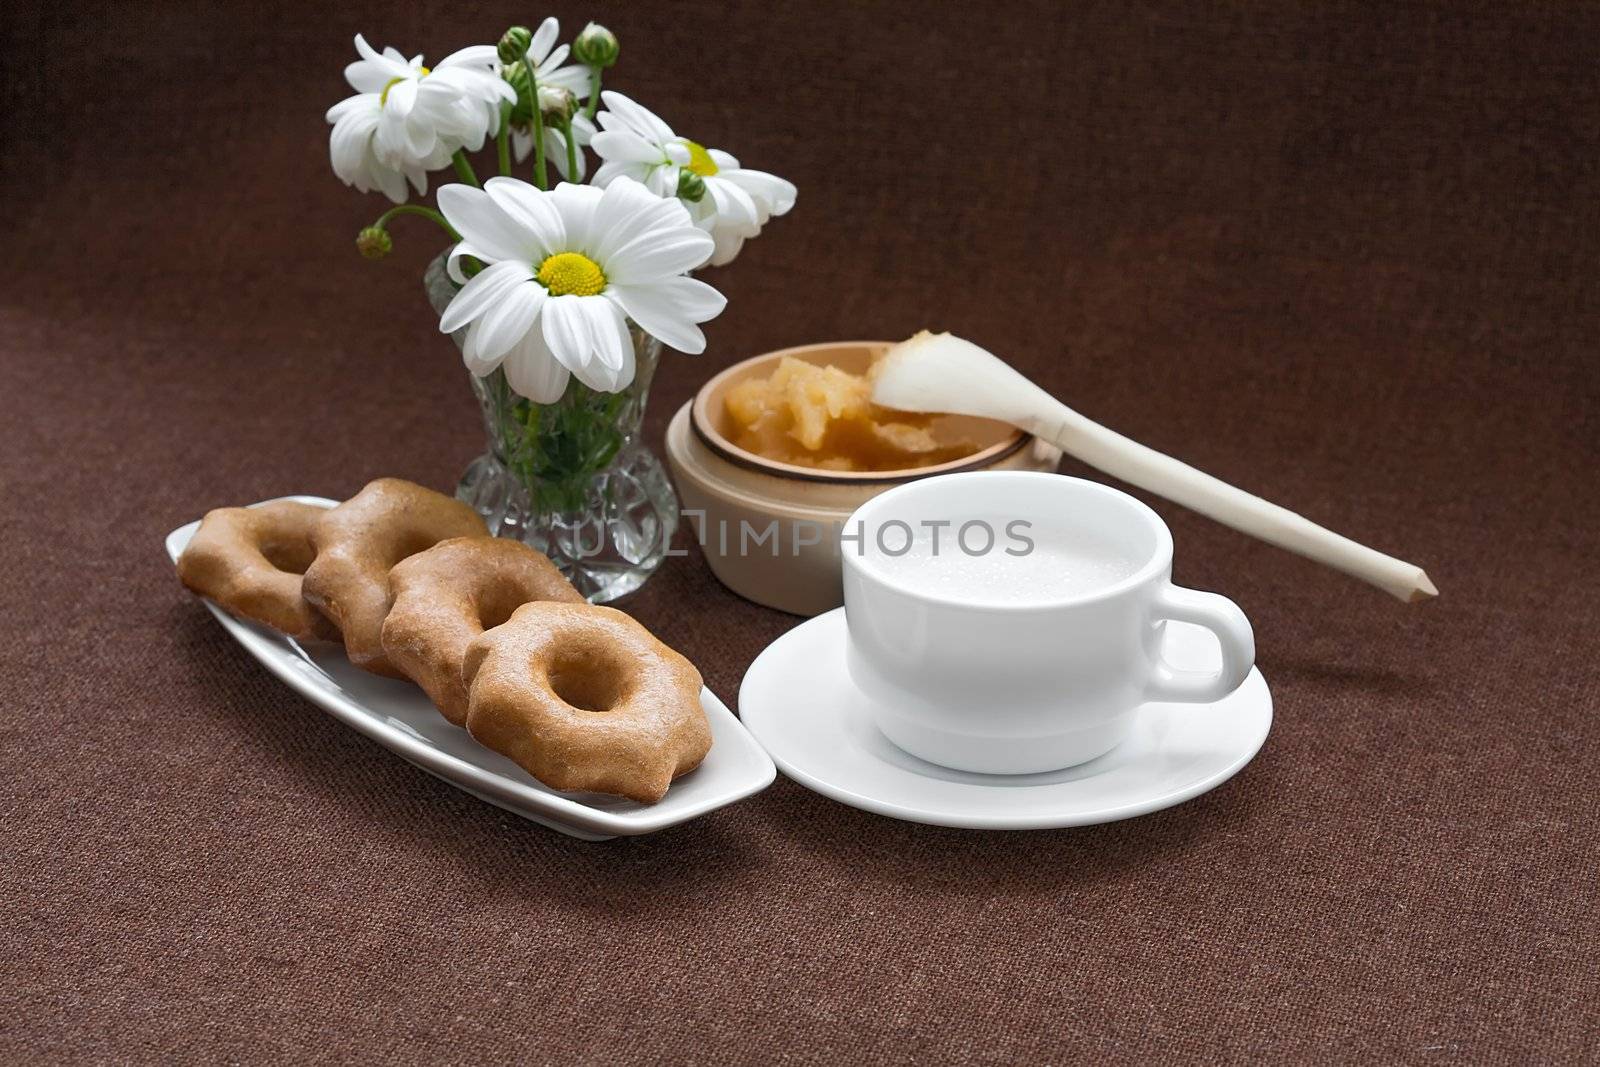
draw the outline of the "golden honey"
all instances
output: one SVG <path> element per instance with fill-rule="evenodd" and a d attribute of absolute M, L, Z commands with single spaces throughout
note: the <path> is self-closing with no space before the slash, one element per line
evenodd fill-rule
<path fill-rule="evenodd" d="M 871 402 L 871 375 L 854 375 L 833 365 L 821 366 L 785 356 L 769 377 L 749 379 L 729 387 L 724 401 L 733 425 L 732 443 L 742 449 L 779 462 L 820 469 L 842 471 L 892 471 L 936 465 L 969 456 L 979 449 L 972 441 L 940 441 L 932 430 L 932 417 L 878 407 Z"/>

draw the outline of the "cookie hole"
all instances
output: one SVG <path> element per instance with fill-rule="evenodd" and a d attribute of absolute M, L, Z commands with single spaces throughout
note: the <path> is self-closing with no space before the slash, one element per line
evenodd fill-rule
<path fill-rule="evenodd" d="M 622 695 L 619 665 L 611 663 L 607 659 L 580 651 L 558 653 L 549 669 L 548 675 L 551 688 L 555 695 L 565 703 L 578 710 L 599 713 L 609 711 L 619 703 Z"/>
<path fill-rule="evenodd" d="M 483 630 L 493 629 L 507 621 L 517 608 L 528 602 L 528 598 L 520 594 L 521 590 L 508 588 L 501 590 L 493 590 L 481 598 L 479 609 L 479 622 Z"/>
<path fill-rule="evenodd" d="M 308 540 L 302 538 L 286 541 L 272 541 L 262 543 L 260 547 L 261 554 L 276 569 L 292 574 L 303 575 L 315 558 L 315 552 Z"/>

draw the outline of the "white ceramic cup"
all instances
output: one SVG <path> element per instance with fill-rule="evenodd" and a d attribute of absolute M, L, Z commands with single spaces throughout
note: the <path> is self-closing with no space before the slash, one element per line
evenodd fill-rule
<path fill-rule="evenodd" d="M 1253 631 L 1241 609 L 1223 596 L 1174 586 L 1170 579 L 1173 549 L 1170 532 L 1154 511 L 1129 495 L 1094 482 L 1045 472 L 973 472 L 927 478 L 894 488 L 859 507 L 841 533 L 849 674 L 873 707 L 877 726 L 895 745 L 924 760 L 960 770 L 1004 774 L 1033 773 L 1072 766 L 1103 755 L 1126 737 L 1139 705 L 1149 702 L 1211 703 L 1242 684 L 1254 663 Z M 1220 672 L 1179 670 L 1165 662 L 1160 649 L 1167 619 L 1197 624 L 1211 630 L 1221 645 Z M 985 526 L 994 539 L 984 548 Z"/>

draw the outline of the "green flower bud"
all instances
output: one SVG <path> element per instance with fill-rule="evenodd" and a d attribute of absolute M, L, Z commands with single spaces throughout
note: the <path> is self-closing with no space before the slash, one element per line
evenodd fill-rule
<path fill-rule="evenodd" d="M 497 45 L 498 56 L 503 64 L 512 64 L 521 58 L 529 49 L 532 39 L 532 31 L 524 26 L 513 26 L 503 34 Z"/>
<path fill-rule="evenodd" d="M 677 191 L 677 197 L 685 201 L 697 203 L 704 197 L 706 190 L 703 178 L 686 168 L 680 169 Z"/>
<path fill-rule="evenodd" d="M 574 41 L 571 50 L 573 56 L 582 64 L 593 67 L 608 68 L 616 63 L 620 49 L 618 41 L 614 34 L 606 28 L 591 21 Z"/>
<path fill-rule="evenodd" d="M 360 231 L 356 240 L 357 249 L 363 257 L 372 260 L 380 259 L 389 254 L 393 246 L 391 237 L 385 229 L 375 226 L 369 226 Z"/>
<path fill-rule="evenodd" d="M 551 85 L 540 85 L 538 92 L 541 110 L 545 121 L 559 127 L 573 115 L 577 108 L 577 98 L 569 89 Z"/>

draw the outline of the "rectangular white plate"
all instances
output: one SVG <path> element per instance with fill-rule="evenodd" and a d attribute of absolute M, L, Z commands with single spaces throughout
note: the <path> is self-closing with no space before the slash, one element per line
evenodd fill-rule
<path fill-rule="evenodd" d="M 313 642 L 303 645 L 266 627 L 233 617 L 207 600 L 206 605 L 232 637 L 288 686 L 348 725 L 426 771 L 490 803 L 570 836 L 592 841 L 643 834 L 674 825 L 759 792 L 775 779 L 774 763 L 733 714 L 709 689 L 701 689 L 702 704 L 713 731 L 713 746 L 700 767 L 674 782 L 665 797 L 653 806 L 596 794 L 561 793 L 545 787 L 512 761 L 475 743 L 464 729 L 454 726 L 441 716 L 420 689 L 405 682 L 370 674 L 350 664 L 339 645 Z M 166 551 L 174 564 L 199 525 L 197 520 L 175 530 L 166 537 Z M 323 507 L 334 507 L 334 501 L 309 495 L 283 498 Z"/>

